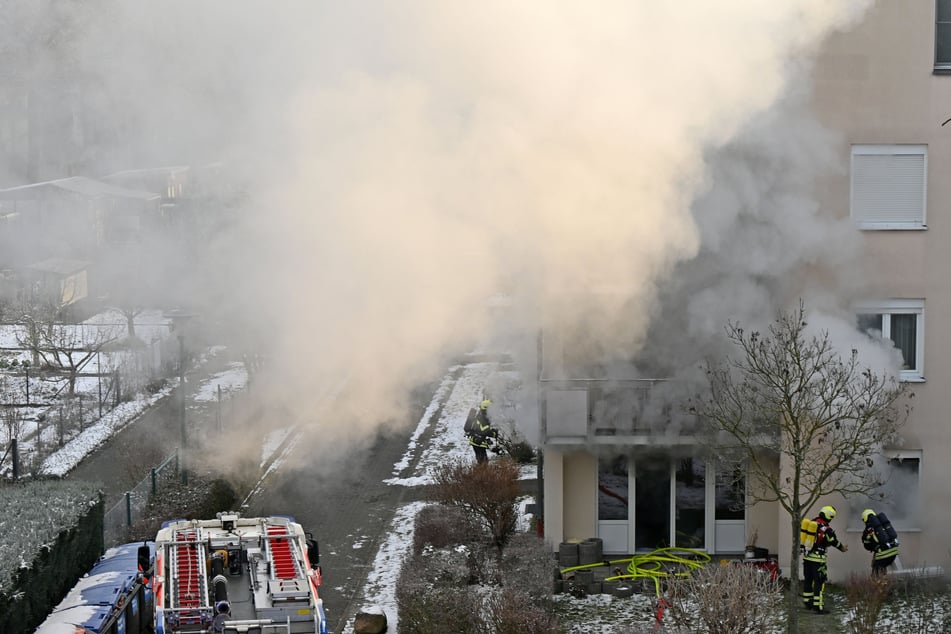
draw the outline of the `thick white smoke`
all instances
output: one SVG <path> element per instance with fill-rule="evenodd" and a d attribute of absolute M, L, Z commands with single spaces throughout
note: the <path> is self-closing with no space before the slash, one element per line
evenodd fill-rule
<path fill-rule="evenodd" d="M 701 240 L 741 240 L 746 247 L 717 262 L 738 278 L 794 269 L 820 253 L 827 234 L 812 233 L 802 221 L 816 214 L 815 203 L 800 190 L 814 175 L 797 128 L 819 135 L 810 121 L 788 120 L 786 134 L 757 135 L 750 122 L 764 117 L 787 94 L 788 80 L 801 78 L 823 36 L 859 17 L 866 2 L 696 2 L 670 4 L 651 2 L 570 3 L 422 3 L 386 5 L 370 19 L 358 10 L 341 16 L 340 31 L 351 37 L 317 53 L 334 58 L 333 69 L 299 93 L 289 121 L 295 127 L 292 170 L 266 196 L 274 207 L 254 232 L 289 231 L 266 259 L 291 263 L 269 303 L 299 317 L 287 329 L 288 348 L 298 350 L 314 327 L 327 334 L 307 356 L 325 363 L 325 371 L 357 363 L 353 376 L 368 380 L 362 393 L 382 396 L 386 407 L 396 378 L 446 345 L 484 330 L 484 298 L 504 284 L 535 309 L 531 318 L 504 325 L 530 336 L 541 318 L 594 340 L 594 347 L 627 359 L 643 348 L 652 316 L 657 314 L 657 292 L 676 265 L 701 253 Z M 727 146 L 741 132 L 751 137 L 757 151 L 731 154 Z M 777 172 L 759 185 L 763 155 L 776 157 Z M 751 298 L 731 285 L 724 299 L 736 307 Z M 757 222 L 737 223 L 753 207 L 761 214 Z M 725 314 L 692 308 L 723 325 Z M 712 196 L 692 209 L 696 196 L 710 191 Z M 732 174 L 738 180 L 724 184 L 711 179 Z"/>
<path fill-rule="evenodd" d="M 83 36 L 71 64 L 89 80 L 89 98 L 104 115 L 120 110 L 128 128 L 115 132 L 111 150 L 103 149 L 102 162 L 186 164 L 238 156 L 247 205 L 210 249 L 215 274 L 188 281 L 201 292 L 215 287 L 216 307 L 276 351 L 275 395 L 315 395 L 347 376 L 357 398 L 329 417 L 313 402 L 294 415 L 328 424 L 378 421 L 450 352 L 480 337 L 491 326 L 486 298 L 504 288 L 520 302 L 502 327 L 509 336 L 531 338 L 543 321 L 582 331 L 620 358 L 650 351 L 672 371 L 692 340 L 720 332 L 729 306 L 752 306 L 757 317 L 789 291 L 802 266 L 820 266 L 830 234 L 811 234 L 805 221 L 818 211 L 803 192 L 816 167 L 803 158 L 823 143 L 821 130 L 799 116 L 771 121 L 772 108 L 787 100 L 791 81 L 801 79 L 824 36 L 859 20 L 869 0 L 688 0 L 672 4 L 647 0 L 483 2 L 167 2 L 130 5 L 97 0 L 103 10 L 77 13 Z M 667 307 L 683 308 L 657 335 L 650 338 L 651 321 Z M 709 265 L 696 271 L 672 272 L 700 256 Z M 577 301 L 577 292 L 593 290 L 600 299 Z"/>

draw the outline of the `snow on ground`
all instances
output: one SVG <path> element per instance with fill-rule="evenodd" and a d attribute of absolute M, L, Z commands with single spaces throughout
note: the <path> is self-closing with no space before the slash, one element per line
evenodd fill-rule
<path fill-rule="evenodd" d="M 482 401 L 483 387 L 499 364 L 487 362 L 470 364 L 463 367 L 459 377 L 453 384 L 452 374 L 459 369 L 452 368 L 441 384 L 419 422 L 412 436 L 408 447 L 401 460 L 394 465 L 394 478 L 385 480 L 386 484 L 408 486 L 433 484 L 430 469 L 450 461 L 472 458 L 473 454 L 463 430 L 464 423 L 470 408 L 478 405 Z M 422 450 L 414 473 L 400 477 L 420 449 L 418 442 L 423 433 L 433 424 L 431 419 L 439 407 L 440 401 L 451 385 L 451 391 L 436 422 L 431 440 Z"/>
<path fill-rule="evenodd" d="M 497 362 L 479 362 L 451 368 L 436 390 L 411 437 L 406 451 L 394 467 L 394 477 L 383 481 L 393 486 L 417 486 L 434 483 L 430 474 L 432 468 L 453 460 L 474 460 L 474 455 L 463 431 L 464 423 L 470 408 L 478 405 L 482 400 L 485 387 L 500 370 Z M 416 516 L 426 503 L 414 502 L 398 508 L 375 557 L 370 573 L 362 590 L 362 611 L 386 614 L 389 631 L 398 632 L 397 611 L 395 588 L 403 563 L 411 550 Z M 527 497 L 519 501 L 520 511 L 519 529 L 527 530 L 529 517 L 524 513 L 525 505 L 533 500 Z M 534 464 L 523 468 L 522 477 L 536 477 Z M 431 438 L 425 447 L 420 447 L 420 440 L 430 428 L 434 428 Z M 353 618 L 344 628 L 346 634 L 353 634 Z M 415 470 L 405 473 L 417 455 L 419 456 Z M 500 400 L 508 395 L 493 395 Z M 438 411 L 438 419 L 433 420 Z"/>
<path fill-rule="evenodd" d="M 289 437 L 293 430 L 292 428 L 281 428 L 269 432 L 262 443 L 261 454 L 261 460 L 260 467 L 264 468 L 270 457 L 285 441 Z"/>
<path fill-rule="evenodd" d="M 217 373 L 202 383 L 193 398 L 196 402 L 218 401 L 219 391 L 224 394 L 234 391 L 242 390 L 246 387 L 248 380 L 248 375 L 244 364 L 240 362 L 233 362 L 227 370 Z"/>
<path fill-rule="evenodd" d="M 16 413 L 0 427 L 0 446 L 8 447 L 12 438 L 17 438 L 22 468 L 50 475 L 63 475 L 112 434 L 169 392 L 164 390 L 148 395 L 136 395 L 134 400 L 113 409 L 111 405 L 110 376 L 117 369 L 132 363 L 133 372 L 148 372 L 141 364 L 160 364 L 162 340 L 168 337 L 170 320 L 156 309 L 138 313 L 135 319 L 136 338 L 147 347 L 106 347 L 84 361 L 74 385 L 75 398 L 63 399 L 69 387 L 65 375 L 40 371 L 33 356 L 22 344 L 27 338 L 27 328 L 22 325 L 0 325 L 0 362 L 6 370 L 0 374 L 0 400 L 17 406 L 8 411 Z M 98 345 L 105 341 L 123 339 L 128 333 L 127 321 L 119 311 L 109 310 L 93 316 L 81 324 L 56 325 L 55 340 L 70 345 L 83 344 Z M 0 472 L 8 476 L 12 467 L 9 459 L 0 462 Z M 46 457 L 46 451 L 63 443 L 65 437 L 69 442 L 52 456 Z M 63 419 L 70 421 L 66 427 L 56 422 Z M 125 388 L 131 384 L 123 380 Z"/>
<path fill-rule="evenodd" d="M 154 394 L 138 394 L 132 400 L 122 403 L 106 413 L 82 432 L 44 460 L 41 472 L 46 475 L 63 476 L 73 469 L 84 458 L 133 421 L 147 409 L 168 395 L 178 384 L 177 378 Z M 217 386 L 227 383 L 230 392 L 244 388 L 247 382 L 247 375 L 244 370 L 233 367 L 227 371 L 215 375 L 202 381 L 189 400 L 200 403 L 211 400 L 205 396 L 212 393 L 217 400 Z M 219 353 L 221 348 L 209 350 L 209 353 Z M 280 443 L 273 445 L 272 451 L 276 450 Z M 204 356 L 199 363 L 208 360 Z"/>
<path fill-rule="evenodd" d="M 149 407 L 167 395 L 173 387 L 167 387 L 154 394 L 142 395 L 134 400 L 122 403 L 104 415 L 97 421 L 44 460 L 41 471 L 44 475 L 57 476 L 64 476 L 88 455 L 132 421 Z"/>
<path fill-rule="evenodd" d="M 367 598 L 366 606 L 360 608 L 366 612 L 384 613 L 387 618 L 388 631 L 399 632 L 396 605 L 396 584 L 402 564 L 411 548 L 415 524 L 415 518 L 419 511 L 427 505 L 423 502 L 413 502 L 397 509 L 386 538 L 380 546 L 363 589 L 364 594 Z M 353 633 L 352 619 L 343 630 L 349 634 Z"/>

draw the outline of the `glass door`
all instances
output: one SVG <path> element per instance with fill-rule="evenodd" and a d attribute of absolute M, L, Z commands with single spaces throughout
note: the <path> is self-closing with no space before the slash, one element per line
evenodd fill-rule
<path fill-rule="evenodd" d="M 739 553 L 744 551 L 746 543 L 745 492 L 745 471 L 739 467 L 724 467 L 718 467 L 715 480 L 714 549 L 716 553 Z"/>
<path fill-rule="evenodd" d="M 615 457 L 599 459 L 598 484 L 598 536 L 602 541 L 603 553 L 627 554 L 630 552 L 630 530 L 629 479 L 628 460 L 626 456 L 620 455 Z"/>
<path fill-rule="evenodd" d="M 675 525 L 674 546 L 702 550 L 706 548 L 706 513 L 707 503 L 706 464 L 703 459 L 688 457 L 674 460 L 675 483 L 674 498 L 674 519 Z"/>
<path fill-rule="evenodd" d="M 671 545 L 671 463 L 667 457 L 655 456 L 640 456 L 635 459 L 635 500 L 634 504 L 635 522 L 635 551 L 651 550 Z"/>

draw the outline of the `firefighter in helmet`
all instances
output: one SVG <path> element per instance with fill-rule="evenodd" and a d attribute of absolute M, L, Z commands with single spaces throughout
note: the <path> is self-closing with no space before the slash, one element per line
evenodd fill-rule
<path fill-rule="evenodd" d="M 842 552 L 847 552 L 848 546 L 839 540 L 830 525 L 831 520 L 836 517 L 836 509 L 829 504 L 821 508 L 818 515 L 814 520 L 817 526 L 815 539 L 811 549 L 803 555 L 804 582 L 802 596 L 804 607 L 820 614 L 828 614 L 824 606 L 824 590 L 827 579 L 827 549 L 831 547 L 837 548 Z"/>
<path fill-rule="evenodd" d="M 481 402 L 472 430 L 469 435 L 469 441 L 474 451 L 476 457 L 477 463 L 483 463 L 488 460 L 487 451 L 490 447 L 493 441 L 498 438 L 498 432 L 492 425 L 488 413 L 488 407 L 492 404 L 490 400 L 486 399 Z"/>
<path fill-rule="evenodd" d="M 872 562 L 872 576 L 884 575 L 887 569 L 895 560 L 898 554 L 898 545 L 897 534 L 894 539 L 890 537 L 887 531 L 882 525 L 882 519 L 871 509 L 865 509 L 862 513 L 862 519 L 865 526 L 862 536 L 862 542 L 865 549 L 873 553 Z M 891 528 L 890 521 L 887 528 Z M 892 536 L 895 533 L 892 528 Z"/>

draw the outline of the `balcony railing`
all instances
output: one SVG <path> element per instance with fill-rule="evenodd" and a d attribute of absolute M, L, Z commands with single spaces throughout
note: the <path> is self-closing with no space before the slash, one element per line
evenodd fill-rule
<path fill-rule="evenodd" d="M 539 382 L 542 411 L 542 434 L 544 444 L 656 444 L 664 441 L 674 444 L 690 442 L 695 430 L 695 418 L 687 414 L 684 405 L 686 396 L 684 383 L 662 379 L 571 379 L 547 380 L 543 379 Z"/>

